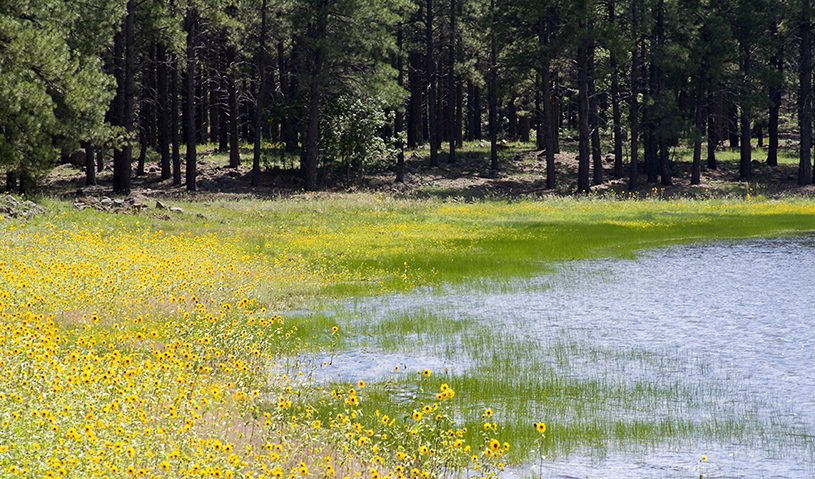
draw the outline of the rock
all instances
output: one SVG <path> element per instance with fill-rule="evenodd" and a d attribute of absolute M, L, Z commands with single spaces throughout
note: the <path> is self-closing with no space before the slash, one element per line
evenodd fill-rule
<path fill-rule="evenodd" d="M 167 208 L 167 206 L 160 201 L 158 200 L 156 200 L 155 207 L 157 209 L 163 210 Z"/>
<path fill-rule="evenodd" d="M 88 195 L 74 201 L 73 206 L 78 209 L 83 210 L 87 208 L 93 208 L 102 211 L 106 211 L 116 213 L 138 213 L 148 208 L 147 202 L 148 198 L 139 194 L 135 194 L 122 199 L 112 199 L 106 196 L 98 198 Z M 157 201 L 157 208 L 162 210 L 164 205 Z"/>
<path fill-rule="evenodd" d="M 133 195 L 125 198 L 124 202 L 124 206 L 131 209 L 135 210 L 138 212 L 148 207 L 143 203 L 143 198 L 139 196 Z"/>
<path fill-rule="evenodd" d="M 10 194 L 7 194 L 0 196 L 0 216 L 18 218 L 28 218 L 38 214 L 42 214 L 47 211 L 45 208 L 29 200 L 22 200 Z"/>
<path fill-rule="evenodd" d="M 184 210 L 181 208 L 172 206 L 168 208 L 168 211 L 178 213 L 184 213 Z"/>

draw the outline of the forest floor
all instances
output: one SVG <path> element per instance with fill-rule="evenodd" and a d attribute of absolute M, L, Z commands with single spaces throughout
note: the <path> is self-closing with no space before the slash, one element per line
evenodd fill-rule
<path fill-rule="evenodd" d="M 434 197 L 456 201 L 470 201 L 480 199 L 505 199 L 570 195 L 576 192 L 578 161 L 575 152 L 566 152 L 556 155 L 556 189 L 546 189 L 546 173 L 545 152 L 514 146 L 502 147 L 499 153 L 499 172 L 490 170 L 489 146 L 483 143 L 458 151 L 456 164 L 448 164 L 446 153 L 439 153 L 440 167 L 429 167 L 428 149 L 409 151 L 406 155 L 406 173 L 404 183 L 396 183 L 393 171 L 370 172 L 361 180 L 349 180 L 321 185 L 321 190 L 326 193 L 357 192 L 383 193 L 391 196 L 422 198 Z M 708 169 L 703 161 L 701 185 L 690 185 L 691 162 L 673 159 L 673 184 L 669 186 L 648 182 L 642 167 L 638 173 L 639 187 L 634 195 L 628 189 L 628 164 L 624 165 L 624 176 L 618 180 L 613 178 L 613 164 L 609 160 L 604 163 L 604 183 L 591 186 L 594 194 L 627 197 L 701 198 L 739 196 L 775 198 L 790 196 L 815 196 L 815 186 L 797 186 L 797 164 L 789 162 L 772 167 L 766 165 L 763 149 L 753 149 L 753 180 L 748 182 L 739 179 L 739 164 L 735 150 L 722 150 L 722 157 L 737 158 L 718 160 L 718 169 Z M 301 193 L 305 185 L 296 170 L 276 168 L 262 170 L 259 187 L 251 187 L 251 157 L 237 168 L 228 168 L 225 155 L 209 148 L 198 155 L 197 192 L 188 192 L 185 184 L 173 185 L 171 180 L 162 180 L 156 163 L 148 164 L 145 174 L 132 176 L 132 193 L 144 196 L 185 199 L 204 198 L 213 196 L 269 198 Z M 112 194 L 112 172 L 110 165 L 97 175 L 98 185 L 86 187 L 84 170 L 65 163 L 55 168 L 43 183 L 42 194 L 67 197 L 92 196 L 98 197 Z"/>

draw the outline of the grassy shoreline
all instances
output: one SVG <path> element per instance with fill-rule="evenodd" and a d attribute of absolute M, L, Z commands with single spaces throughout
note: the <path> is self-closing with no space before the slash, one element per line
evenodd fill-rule
<path fill-rule="evenodd" d="M 331 319 L 302 321 L 286 318 L 287 310 L 333 298 L 379 295 L 484 278 L 517 278 L 543 271 L 551 261 L 602 256 L 628 257 L 641 248 L 685 242 L 795 234 L 815 231 L 815 199 L 622 200 L 595 198 L 459 203 L 391 198 L 380 194 L 303 195 L 276 200 L 171 202 L 185 211 L 171 220 L 149 211 L 136 215 L 74 210 L 68 202 L 44 198 L 48 213 L 25 222 L 1 218 L 0 271 L 5 280 L 0 292 L 2 372 L 9 387 L 0 400 L 0 468 L 39 476 L 66 471 L 74 477 L 122 476 L 128 473 L 172 477 L 206 474 L 228 476 L 352 476 L 356 472 L 373 477 L 495 473 L 537 436 L 519 432 L 524 424 L 491 424 L 492 405 L 446 396 L 460 378 L 426 372 L 399 387 L 412 391 L 412 401 L 389 402 L 387 384 L 348 384 L 329 391 L 303 380 L 311 367 L 289 363 L 296 352 L 335 351 L 347 343 Z M 461 423 L 463 409 L 492 426 L 463 432 Z"/>

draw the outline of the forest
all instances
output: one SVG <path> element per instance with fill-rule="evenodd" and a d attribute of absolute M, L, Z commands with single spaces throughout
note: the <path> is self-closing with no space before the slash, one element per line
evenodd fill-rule
<path fill-rule="evenodd" d="M 672 149 L 682 142 L 693 145 L 691 184 L 699 184 L 701 168 L 717 168 L 717 148 L 739 148 L 740 179 L 750 181 L 755 160 L 777 165 L 781 124 L 785 142 L 798 148 L 798 185 L 812 184 L 812 9 L 811 0 L 536 0 L 26 0 L 0 3 L 0 168 L 6 172 L 6 190 L 24 192 L 32 188 L 55 163 L 71 161 L 84 167 L 87 184 L 96 184 L 96 175 L 112 163 L 114 194 L 129 194 L 133 175 L 143 174 L 149 151 L 158 162 L 161 178 L 196 191 L 196 152 L 205 144 L 229 153 L 229 168 L 240 165 L 240 143 L 253 145 L 251 186 L 258 186 L 262 169 L 289 168 L 301 175 L 305 190 L 317 190 L 340 179 L 360 178 L 376 165 L 386 165 L 399 181 L 404 173 L 404 150 L 427 147 L 430 166 L 455 163 L 457 148 L 470 139 L 490 142 L 492 170 L 499 170 L 497 148 L 501 139 L 533 141 L 546 161 L 546 189 L 556 188 L 555 157 L 564 138 L 578 141 L 578 193 L 604 182 L 603 161 L 613 161 L 613 178 L 626 180 L 632 191 L 645 182 L 672 185 Z"/>

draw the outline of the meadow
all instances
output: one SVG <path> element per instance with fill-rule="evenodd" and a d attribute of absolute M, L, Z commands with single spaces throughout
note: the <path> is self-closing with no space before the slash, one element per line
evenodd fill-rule
<path fill-rule="evenodd" d="M 322 365 L 296 360 L 305 353 L 337 360 L 362 337 L 392 338 L 394 333 L 468 328 L 467 322 L 448 321 L 438 312 L 357 331 L 327 315 L 288 314 L 294 310 L 341 298 L 387 295 L 467 283 L 488 289 L 506 278 L 523 278 L 544 271 L 552 261 L 603 256 L 629 257 L 642 248 L 715 239 L 786 235 L 815 230 L 815 201 L 804 198 L 770 200 L 742 197 L 701 200 L 630 200 L 598 197 L 459 203 L 442 199 L 398 199 L 379 194 L 298 194 L 272 200 L 170 201 L 186 212 L 172 220 L 147 212 L 132 215 L 73 209 L 68 202 L 42 197 L 49 213 L 26 221 L 0 217 L 0 375 L 0 469 L 5 477 L 395 477 L 487 477 L 498 475 L 507 464 L 526 461 L 531 447 L 557 447 L 559 428 L 545 417 L 523 425 L 498 408 L 512 405 L 486 404 L 479 390 L 496 387 L 481 376 L 451 375 L 405 363 L 389 381 L 326 382 L 314 374 Z M 554 389 L 587 387 L 554 377 L 539 377 L 506 386 Z M 478 330 L 479 349 L 502 343 L 502 338 Z M 519 347 L 518 356 L 500 358 L 507 370 L 526 359 Z M 593 431 L 576 431 L 592 440 Z M 635 438 L 641 431 L 621 432 Z"/>

